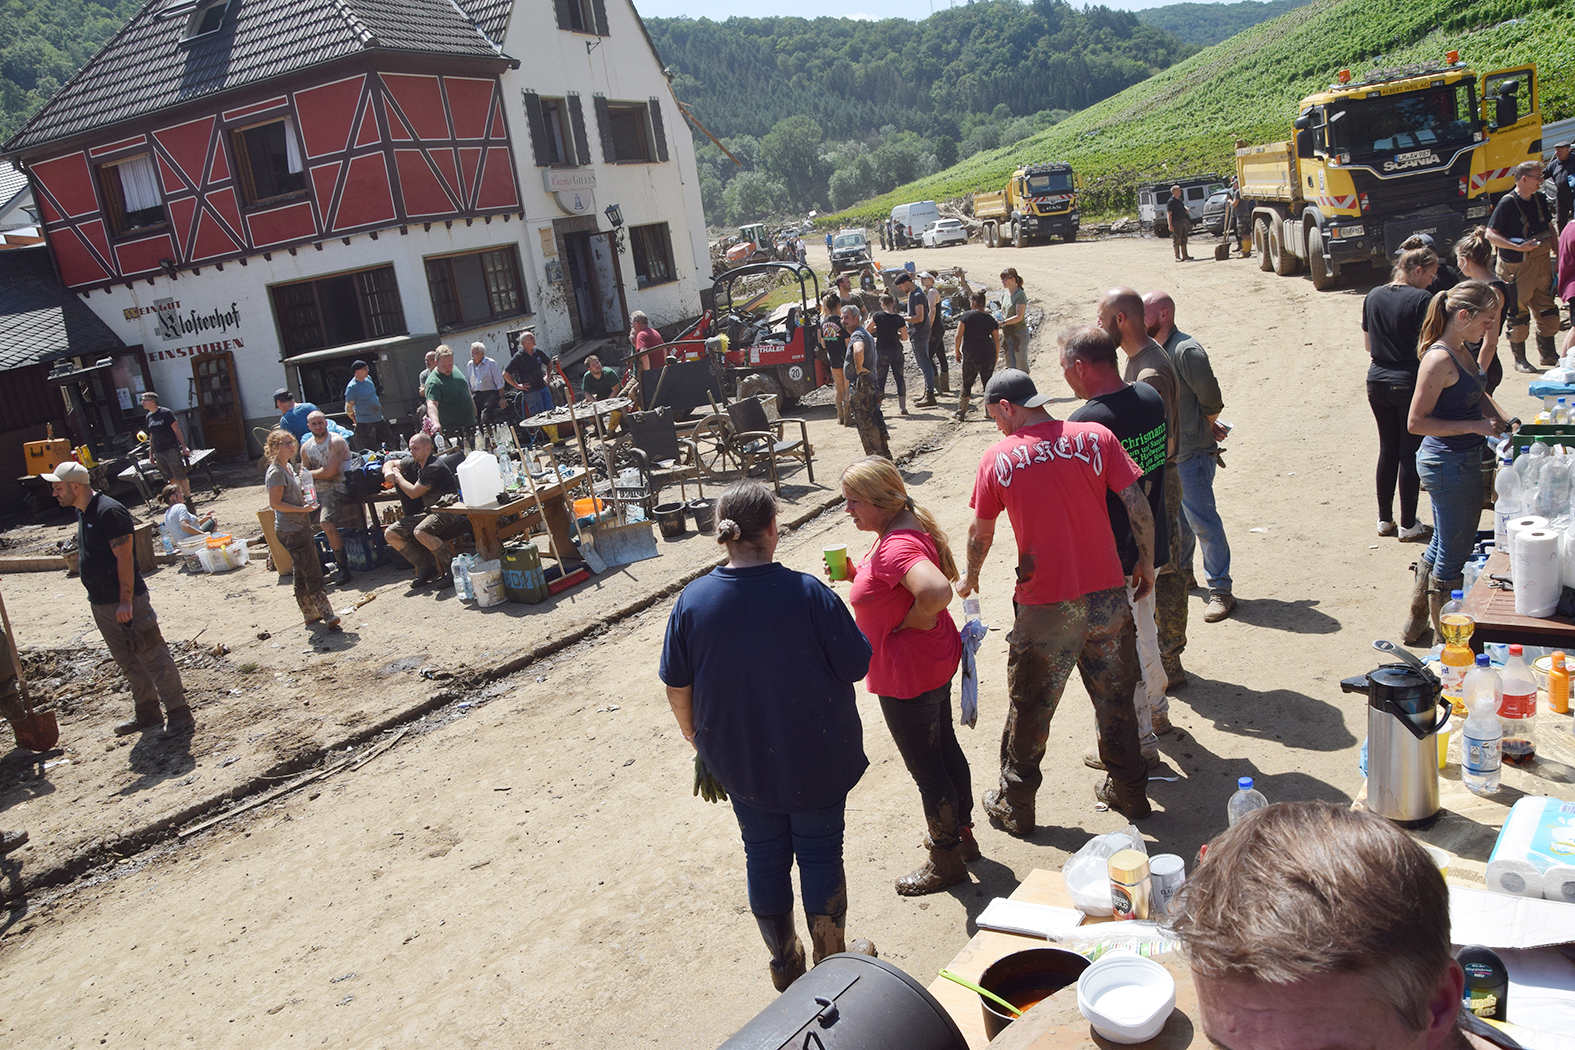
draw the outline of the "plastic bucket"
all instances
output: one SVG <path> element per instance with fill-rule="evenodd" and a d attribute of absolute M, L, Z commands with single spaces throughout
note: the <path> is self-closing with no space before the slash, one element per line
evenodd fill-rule
<path fill-rule="evenodd" d="M 686 507 L 694 519 L 696 530 L 704 534 L 713 534 L 715 530 L 715 500 L 706 498 L 689 501 Z"/>
<path fill-rule="evenodd" d="M 1051 948 L 1036 948 L 1013 953 L 998 960 L 985 970 L 978 980 L 979 985 L 1025 1011 L 1032 1005 L 1065 987 L 1076 983 L 1081 974 L 1090 964 L 1086 958 L 1068 950 Z M 992 1040 L 1009 1026 L 1015 1018 L 1002 1007 L 980 995 L 986 1035 Z"/>
<path fill-rule="evenodd" d="M 478 608 L 487 608 L 502 604 L 507 599 L 503 572 L 501 568 L 490 571 L 479 572 L 473 571 L 469 574 Z M 499 562 L 491 562 L 487 564 L 497 565 Z"/>
<path fill-rule="evenodd" d="M 603 503 L 601 499 L 593 496 L 574 500 L 573 505 L 574 514 L 577 519 L 587 518 L 594 514 L 600 514 L 603 508 Z"/>
<path fill-rule="evenodd" d="M 654 512 L 661 534 L 665 538 L 677 538 L 687 533 L 686 506 L 682 501 L 656 505 Z"/>

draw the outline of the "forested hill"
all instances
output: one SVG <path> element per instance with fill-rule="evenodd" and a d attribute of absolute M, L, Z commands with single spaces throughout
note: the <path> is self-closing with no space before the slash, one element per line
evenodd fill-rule
<path fill-rule="evenodd" d="M 1077 110 L 1117 93 L 1198 50 L 1130 14 L 1095 5 L 1077 9 L 1062 0 L 976 0 L 917 21 L 779 17 L 726 19 L 648 18 L 646 24 L 662 58 L 678 71 L 673 86 L 678 95 L 717 136 L 763 136 L 783 117 L 811 117 L 829 139 L 865 137 L 885 127 L 959 139 L 967 118 L 1006 107 L 1001 116 L 1023 116 L 1049 110 Z"/>
<path fill-rule="evenodd" d="M 1141 10 L 1135 13 L 1143 23 L 1168 32 L 1185 42 L 1201 46 L 1213 45 L 1257 24 L 1276 18 L 1290 10 L 1305 5 L 1309 0 L 1243 0 L 1233 3 L 1180 3 Z"/>
<path fill-rule="evenodd" d="M 34 110 L 83 65 L 141 6 L 141 0 L 3 0 L 0 4 L 0 142 L 10 137 Z"/>

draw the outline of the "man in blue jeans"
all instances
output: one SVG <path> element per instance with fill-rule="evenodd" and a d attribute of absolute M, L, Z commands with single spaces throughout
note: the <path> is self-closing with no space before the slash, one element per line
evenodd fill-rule
<path fill-rule="evenodd" d="M 1178 468 L 1182 487 L 1182 527 L 1172 554 L 1176 564 L 1191 572 L 1194 545 L 1202 546 L 1204 569 L 1210 595 L 1203 619 L 1215 623 L 1228 617 L 1235 607 L 1230 572 L 1230 549 L 1215 501 L 1213 485 L 1221 450 L 1218 443 L 1229 431 L 1216 421 L 1223 407 L 1222 396 L 1206 352 L 1196 339 L 1175 329 L 1175 304 L 1167 292 L 1155 290 L 1144 295 L 1145 321 L 1148 333 L 1170 353 L 1177 379 L 1179 416 Z"/>

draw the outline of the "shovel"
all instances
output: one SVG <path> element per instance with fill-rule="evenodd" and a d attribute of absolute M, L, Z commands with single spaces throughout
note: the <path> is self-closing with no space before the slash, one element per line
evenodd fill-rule
<path fill-rule="evenodd" d="M 39 713 L 33 708 L 22 676 L 20 660 L 3 601 L 0 599 L 0 623 L 6 635 L 6 650 L 0 659 L 8 659 L 20 700 L 21 715 L 10 718 L 18 746 L 34 752 L 45 752 L 54 748 L 59 739 L 59 729 L 55 713 L 51 711 Z"/>
<path fill-rule="evenodd" d="M 608 567 L 624 565 L 659 556 L 652 523 L 647 521 L 627 523 L 625 506 L 617 488 L 613 451 L 599 413 L 593 413 L 593 421 L 601 441 L 615 508 L 615 526 L 602 523 L 584 528 L 599 559 Z"/>
<path fill-rule="evenodd" d="M 1228 261 L 1230 254 L 1230 243 L 1232 228 L 1235 224 L 1234 208 L 1227 213 L 1226 221 L 1222 229 L 1222 242 L 1214 249 L 1214 257 L 1216 261 Z M 1229 201 L 1226 206 L 1230 208 Z"/>

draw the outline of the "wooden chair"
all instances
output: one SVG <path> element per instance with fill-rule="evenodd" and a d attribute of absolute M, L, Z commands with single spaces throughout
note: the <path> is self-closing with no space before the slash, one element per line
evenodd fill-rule
<path fill-rule="evenodd" d="M 746 475 L 751 472 L 755 463 L 763 461 L 767 464 L 774 489 L 780 495 L 781 481 L 777 464 L 779 459 L 802 460 L 810 480 L 813 484 L 812 448 L 808 439 L 807 422 L 801 418 L 780 417 L 773 422 L 767 418 L 763 402 L 756 398 L 747 398 L 728 404 L 727 412 L 732 424 L 731 443 Z M 800 430 L 799 436 L 790 439 L 785 436 L 786 428 L 795 424 Z"/>

